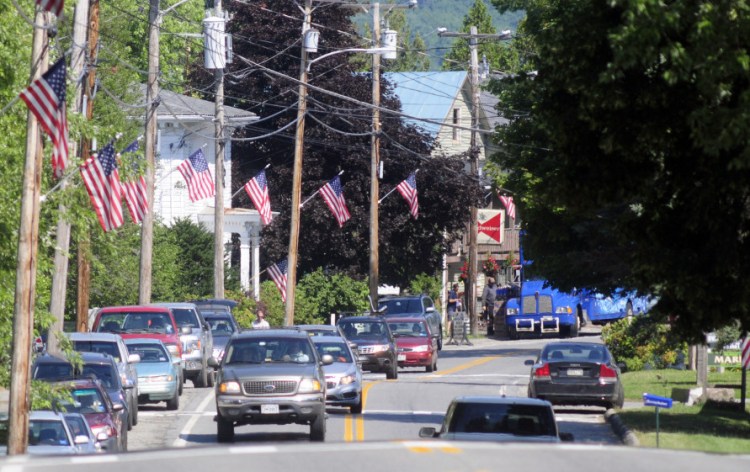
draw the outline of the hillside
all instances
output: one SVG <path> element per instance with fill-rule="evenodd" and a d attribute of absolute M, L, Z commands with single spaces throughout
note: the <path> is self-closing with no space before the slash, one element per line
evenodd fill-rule
<path fill-rule="evenodd" d="M 439 68 L 443 57 L 455 38 L 440 38 L 437 34 L 437 27 L 445 27 L 449 31 L 459 31 L 462 25 L 465 16 L 476 0 L 419 0 L 418 8 L 406 11 L 407 17 L 412 34 L 419 33 L 427 45 L 427 52 L 431 57 L 434 70 Z M 524 12 L 515 12 L 502 15 L 492 6 L 489 0 L 484 0 L 493 17 L 493 24 L 498 32 L 507 29 L 516 30 L 518 22 L 524 17 Z M 366 14 L 356 16 L 355 21 L 362 32 L 364 23 L 372 21 L 370 16 Z M 387 1 L 383 1 L 381 8 L 384 12 Z"/>

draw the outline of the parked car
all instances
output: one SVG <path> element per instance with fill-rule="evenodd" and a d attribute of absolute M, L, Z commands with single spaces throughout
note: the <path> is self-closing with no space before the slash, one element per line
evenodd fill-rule
<path fill-rule="evenodd" d="M 357 357 L 346 340 L 339 336 L 326 335 L 312 337 L 313 342 L 320 356 L 328 355 L 332 357 L 333 362 L 323 367 L 326 383 L 326 404 L 332 406 L 340 406 L 349 407 L 352 414 L 362 414 L 363 400 L 362 390 L 363 386 L 362 373 Z"/>
<path fill-rule="evenodd" d="M 89 439 L 86 443 L 75 441 L 79 454 L 95 454 L 104 452 L 101 445 L 101 441 L 104 441 L 108 438 L 106 434 L 101 431 L 97 437 L 94 433 L 85 417 L 81 414 L 76 412 L 64 412 L 63 415 L 68 426 L 74 438 L 81 436 L 85 436 Z"/>
<path fill-rule="evenodd" d="M 213 342 L 213 351 L 212 355 L 217 363 L 221 363 L 225 348 L 231 336 L 235 333 L 240 332 L 240 328 L 236 322 L 235 318 L 229 313 L 223 312 L 221 313 L 204 313 L 203 315 L 212 332 Z"/>
<path fill-rule="evenodd" d="M 172 356 L 182 361 L 182 346 L 177 325 L 171 310 L 166 307 L 139 305 L 121 306 L 101 308 L 97 313 L 91 331 L 98 332 L 109 332 L 119 334 L 126 340 L 130 338 L 153 338 L 161 340 L 165 345 Z M 179 386 L 180 395 L 182 394 L 183 374 L 181 367 Z M 192 329 L 185 327 L 184 335 L 192 333 Z"/>
<path fill-rule="evenodd" d="M 602 344 L 585 342 L 554 342 L 546 344 L 535 361 L 528 360 L 524 363 L 531 366 L 528 397 L 545 399 L 555 404 L 591 405 L 622 408 L 624 401 L 624 391 L 620 376 L 621 371 L 606 346 Z"/>
<path fill-rule="evenodd" d="M 129 429 L 130 422 L 127 398 L 116 363 L 113 357 L 107 354 L 87 352 L 80 353 L 83 364 L 81 371 L 77 371 L 69 360 L 51 355 L 43 355 L 36 358 L 32 367 L 32 378 L 37 380 L 54 381 L 79 378 L 84 378 L 93 376 L 101 382 L 112 402 L 124 406 L 118 412 L 126 429 Z"/>
<path fill-rule="evenodd" d="M 429 325 L 424 317 L 388 317 L 387 321 L 390 329 L 394 335 L 397 347 L 397 361 L 399 367 L 424 367 L 428 373 L 437 370 L 438 354 L 437 340 L 431 334 Z"/>
<path fill-rule="evenodd" d="M 126 341 L 129 351 L 140 356 L 141 362 L 136 366 L 139 385 L 139 390 L 137 399 L 139 403 L 154 403 L 165 401 L 167 410 L 177 410 L 179 406 L 179 389 L 178 382 L 180 378 L 180 362 L 171 356 L 162 342 L 158 339 L 146 338 L 131 338 Z"/>
<path fill-rule="evenodd" d="M 339 319 L 338 325 L 345 335 L 346 340 L 356 344 L 359 358 L 361 362 L 362 370 L 373 372 L 384 372 L 387 379 L 398 379 L 397 351 L 396 343 L 385 318 L 378 316 L 353 316 Z"/>
<path fill-rule="evenodd" d="M 67 334 L 75 350 L 82 352 L 91 352 L 107 354 L 114 358 L 125 392 L 128 410 L 129 430 L 138 423 L 138 377 L 136 371 L 136 365 L 140 360 L 136 355 L 130 354 L 121 336 L 113 333 L 77 332 Z"/>
<path fill-rule="evenodd" d="M 572 441 L 574 437 L 570 434 L 559 435 L 552 406 L 549 402 L 536 399 L 507 397 L 503 396 L 461 396 L 453 399 L 448 408 L 441 428 L 438 432 L 435 427 L 422 427 L 418 435 L 423 438 L 436 438 L 466 441 L 499 441 L 548 442 L 555 443 L 563 440 Z"/>
<path fill-rule="evenodd" d="M 192 303 L 194 303 L 204 316 L 207 314 L 224 313 L 232 314 L 232 310 L 239 304 L 236 301 L 227 299 L 205 299 L 201 300 L 193 300 Z"/>
<path fill-rule="evenodd" d="M 71 393 L 72 403 L 66 400 L 60 402 L 58 409 L 68 412 L 76 412 L 81 414 L 85 417 L 95 436 L 99 441 L 102 448 L 107 452 L 122 452 L 127 450 L 127 425 L 121 413 L 124 408 L 122 404 L 113 402 L 99 379 L 81 379 L 55 382 L 54 386 L 68 389 Z"/>
<path fill-rule="evenodd" d="M 38 410 L 29 412 L 28 444 L 27 451 L 28 455 L 71 455 L 95 453 L 93 444 L 89 447 L 89 437 L 85 435 L 75 435 L 67 423 L 62 413 L 49 410 Z M 0 453 L 5 455 L 7 451 L 8 433 L 8 419 L 4 412 L 0 422 Z"/>
<path fill-rule="evenodd" d="M 308 333 L 311 336 L 330 336 L 343 337 L 343 334 L 340 329 L 337 325 L 319 324 L 307 324 L 305 325 L 296 325 L 297 328 Z"/>
<path fill-rule="evenodd" d="M 437 341 L 438 350 L 442 350 L 443 338 L 443 331 L 442 316 L 436 309 L 433 300 L 428 296 L 424 294 L 420 295 L 396 296 L 383 297 L 379 300 L 379 309 L 385 309 L 384 317 L 399 317 L 416 315 L 425 317 L 430 326 L 431 334 Z"/>
<path fill-rule="evenodd" d="M 196 388 L 212 387 L 214 383 L 213 369 L 209 367 L 208 358 L 213 355 L 213 336 L 209 326 L 195 304 L 191 303 L 157 303 L 156 306 L 163 306 L 171 309 L 177 325 L 180 329 L 180 337 L 182 350 L 183 368 L 183 379 L 190 379 Z M 191 333 L 183 332 L 185 326 L 190 327 Z"/>
<path fill-rule="evenodd" d="M 325 355 L 320 357 L 307 334 L 298 330 L 284 329 L 268 329 L 243 332 L 231 337 L 219 369 L 216 388 L 216 406 L 217 438 L 219 442 L 233 441 L 236 426 L 250 424 L 301 424 L 310 426 L 310 440 L 324 442 L 326 430 L 326 414 L 325 409 L 326 387 L 323 365 L 332 364 L 332 357 Z"/>

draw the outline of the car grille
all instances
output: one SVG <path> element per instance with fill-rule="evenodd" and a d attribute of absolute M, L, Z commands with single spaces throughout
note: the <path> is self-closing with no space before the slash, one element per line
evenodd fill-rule
<path fill-rule="evenodd" d="M 331 389 L 336 387 L 337 385 L 337 381 L 328 381 L 326 382 L 327 388 Z"/>
<path fill-rule="evenodd" d="M 246 395 L 273 395 L 295 393 L 297 386 L 297 381 L 293 380 L 267 380 L 263 381 L 247 381 L 242 384 Z"/>
<path fill-rule="evenodd" d="M 362 346 L 364 347 L 359 347 L 358 350 L 360 354 L 371 354 L 375 352 L 375 351 L 374 347 L 370 346 Z"/>
<path fill-rule="evenodd" d="M 403 347 L 398 349 L 398 352 L 409 352 L 413 351 L 413 348 L 405 347 Z"/>

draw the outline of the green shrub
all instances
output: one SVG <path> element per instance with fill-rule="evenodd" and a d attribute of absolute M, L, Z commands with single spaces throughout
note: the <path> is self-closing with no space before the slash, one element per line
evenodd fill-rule
<path fill-rule="evenodd" d="M 668 325 L 648 316 L 644 315 L 629 319 L 622 319 L 606 326 L 602 330 L 602 339 L 617 361 L 625 363 L 628 371 L 634 371 L 646 369 L 665 368 L 675 365 L 687 351 L 687 344 L 673 335 Z"/>

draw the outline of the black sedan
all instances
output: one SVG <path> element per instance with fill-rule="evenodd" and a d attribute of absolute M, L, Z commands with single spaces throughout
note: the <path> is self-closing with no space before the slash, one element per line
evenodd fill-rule
<path fill-rule="evenodd" d="M 554 404 L 583 405 L 592 405 L 621 408 L 624 402 L 624 391 L 620 376 L 620 368 L 615 362 L 607 347 L 602 344 L 581 342 L 551 342 L 544 347 L 535 361 L 527 360 L 526 365 L 532 365 L 530 376 L 528 397 L 546 399 Z"/>

